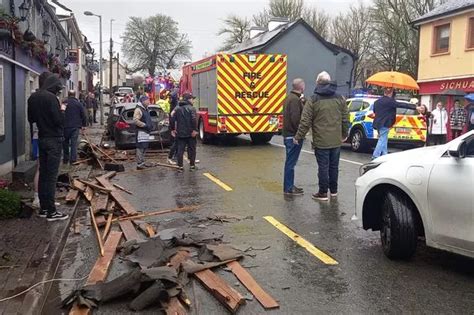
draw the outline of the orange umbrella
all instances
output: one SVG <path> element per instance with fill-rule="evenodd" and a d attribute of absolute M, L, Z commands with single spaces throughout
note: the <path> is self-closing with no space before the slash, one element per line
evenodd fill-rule
<path fill-rule="evenodd" d="M 419 87 L 416 81 L 410 76 L 406 74 L 400 72 L 392 71 L 385 71 L 383 72 L 379 72 L 373 75 L 365 81 L 369 84 L 385 87 L 389 87 L 394 88 L 412 90 L 419 90 Z"/>

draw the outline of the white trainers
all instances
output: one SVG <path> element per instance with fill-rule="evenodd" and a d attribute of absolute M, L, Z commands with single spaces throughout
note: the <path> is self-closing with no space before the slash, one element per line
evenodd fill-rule
<path fill-rule="evenodd" d="M 177 162 L 173 160 L 168 158 L 167 160 L 168 164 L 173 165 L 177 165 Z"/>
<path fill-rule="evenodd" d="M 32 206 L 33 208 L 38 209 L 40 208 L 40 204 L 39 197 L 35 197 L 33 201 Z"/>

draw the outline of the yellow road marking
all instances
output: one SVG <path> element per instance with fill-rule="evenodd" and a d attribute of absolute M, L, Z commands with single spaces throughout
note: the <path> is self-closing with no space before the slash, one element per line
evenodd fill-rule
<path fill-rule="evenodd" d="M 320 260 L 324 263 L 328 265 L 336 265 L 339 263 L 328 255 L 317 248 L 312 244 L 296 233 L 281 223 L 271 216 L 266 216 L 263 218 L 297 243 L 299 245 L 304 248 L 309 252 Z"/>
<path fill-rule="evenodd" d="M 204 177 L 205 176 L 212 181 L 218 185 L 222 188 L 227 191 L 232 191 L 233 189 L 231 187 L 224 183 L 220 180 L 209 173 L 203 173 Z"/>

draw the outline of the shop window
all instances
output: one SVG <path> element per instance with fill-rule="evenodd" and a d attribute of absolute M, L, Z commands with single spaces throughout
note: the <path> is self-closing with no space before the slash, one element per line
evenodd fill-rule
<path fill-rule="evenodd" d="M 436 54 L 445 53 L 449 52 L 450 40 L 450 24 L 445 24 L 441 25 L 435 26 L 434 31 L 434 45 L 433 54 Z"/>
<path fill-rule="evenodd" d="M 470 49 L 474 49 L 474 17 L 470 17 L 468 20 L 468 32 L 467 37 L 468 35 L 467 42 L 467 48 Z"/>
<path fill-rule="evenodd" d="M 5 135 L 5 109 L 4 90 L 4 77 L 3 68 L 4 67 L 0 66 L 0 141 Z"/>

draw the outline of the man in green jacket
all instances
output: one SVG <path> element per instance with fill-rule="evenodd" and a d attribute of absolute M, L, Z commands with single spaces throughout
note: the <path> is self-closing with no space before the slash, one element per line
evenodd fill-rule
<path fill-rule="evenodd" d="M 316 81 L 316 88 L 314 94 L 304 107 L 300 123 L 294 140 L 295 144 L 301 142 L 311 127 L 313 138 L 312 146 L 314 150 L 318 165 L 319 192 L 312 195 L 313 199 L 327 201 L 328 199 L 328 189 L 332 197 L 336 197 L 338 189 L 338 171 L 340 155 L 340 148 L 343 142 L 347 139 L 349 126 L 349 113 L 344 98 L 336 93 L 337 85 L 331 81 L 330 75 L 324 71 L 319 74 Z"/>

